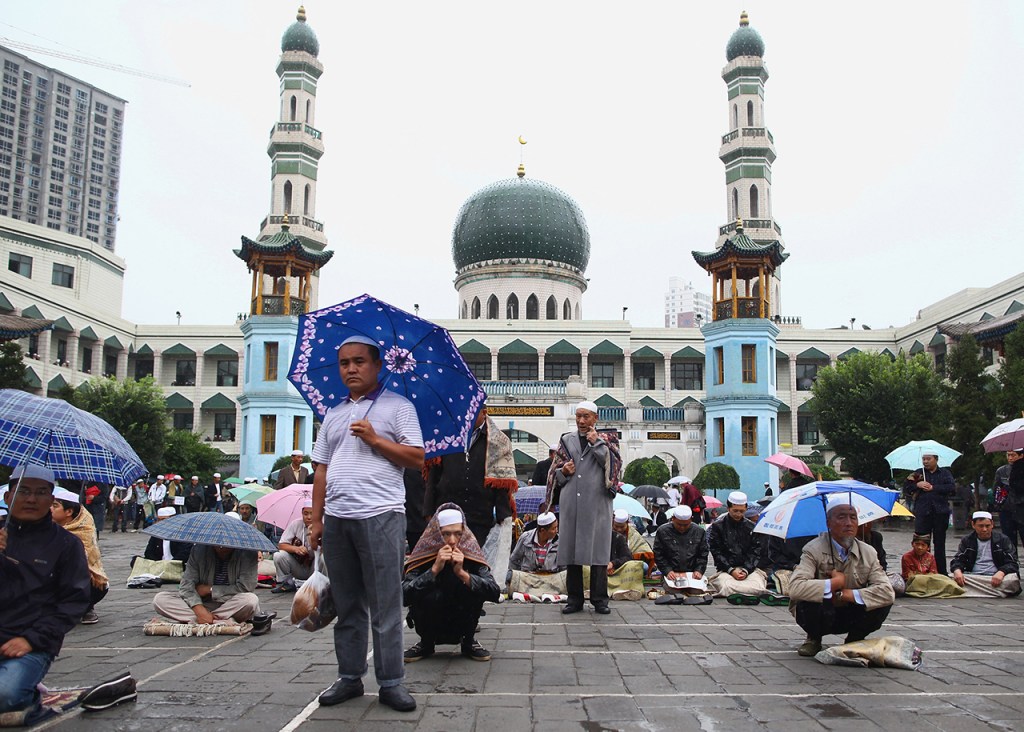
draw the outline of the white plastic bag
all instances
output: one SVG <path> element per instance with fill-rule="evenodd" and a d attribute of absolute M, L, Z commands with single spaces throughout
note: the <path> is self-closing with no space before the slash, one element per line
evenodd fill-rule
<path fill-rule="evenodd" d="M 335 619 L 337 615 L 330 589 L 330 582 L 327 576 L 319 571 L 320 561 L 318 549 L 314 561 L 314 572 L 296 593 L 293 599 L 290 618 L 290 622 L 296 627 L 312 632 L 326 627 Z"/>

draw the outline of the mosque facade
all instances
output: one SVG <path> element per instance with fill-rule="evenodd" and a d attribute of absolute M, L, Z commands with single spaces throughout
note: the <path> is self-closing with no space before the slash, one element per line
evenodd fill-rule
<path fill-rule="evenodd" d="M 994 333 L 1024 313 L 1024 272 L 986 288 L 971 288 L 923 308 L 911 324 L 883 329 L 809 329 L 783 311 L 780 272 L 788 255 L 800 256 L 800 246 L 788 251 L 772 209 L 771 170 L 777 154 L 764 114 L 765 82 L 764 43 L 744 14 L 726 49 L 725 83 L 728 126 L 718 149 L 724 167 L 725 223 L 709 237 L 711 259 L 742 249 L 775 252 L 774 264 L 745 278 L 714 275 L 711 320 L 688 327 L 638 327 L 625 320 L 588 320 L 585 316 L 586 269 L 592 252 L 584 211 L 556 183 L 536 180 L 523 168 L 469 196 L 454 217 L 451 250 L 455 275 L 455 318 L 442 321 L 487 393 L 490 415 L 513 439 L 518 470 L 523 477 L 573 423 L 574 404 L 586 398 L 599 405 L 599 428 L 617 431 L 625 461 L 658 456 L 676 473 L 692 476 L 708 461 L 755 463 L 777 449 L 820 462 L 829 459 L 808 404 L 817 370 L 859 351 L 925 353 L 940 367 L 947 349 L 959 332 Z M 302 10 L 284 34 L 278 65 L 280 109 L 268 150 L 272 168 L 271 208 L 254 239 L 243 238 L 237 254 L 253 276 L 248 311 L 235 322 L 210 326 L 137 324 L 121 317 L 125 261 L 96 241 L 0 215 L 0 254 L 10 264 L 0 272 L 0 313 L 53 320 L 53 328 L 21 341 L 28 377 L 36 393 L 50 394 L 102 374 L 119 379 L 152 376 L 165 392 L 170 426 L 195 431 L 225 454 L 224 471 L 264 476 L 275 458 L 296 449 L 309 450 L 316 428 L 311 414 L 286 379 L 299 314 L 316 307 L 320 269 L 331 260 L 323 224 L 316 217 L 316 180 L 325 137 L 315 125 L 319 43 Z M 739 395 L 718 381 L 717 347 L 734 352 L 742 391 L 744 329 L 757 328 L 758 368 L 767 380 L 758 386 L 756 411 L 746 414 Z M 766 468 L 743 470 L 744 488 L 754 497 L 777 478 Z M 752 449 L 743 417 L 762 419 Z M 50 274 L 57 264 L 74 269 L 71 279 Z M 995 348 L 984 351 L 994 366 L 999 359 Z M 719 418 L 736 428 L 716 432 Z"/>

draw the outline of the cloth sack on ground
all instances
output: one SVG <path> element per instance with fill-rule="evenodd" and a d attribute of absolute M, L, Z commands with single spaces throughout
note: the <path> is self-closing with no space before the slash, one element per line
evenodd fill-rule
<path fill-rule="evenodd" d="M 538 596 L 559 594 L 563 595 L 567 594 L 565 571 L 549 574 L 537 574 L 512 570 L 512 574 L 509 584 L 509 595 L 520 593 Z"/>
<path fill-rule="evenodd" d="M 129 578 L 126 583 L 127 588 L 132 589 L 157 589 L 161 587 L 164 582 L 158 577 L 151 574 L 141 574 Z"/>
<path fill-rule="evenodd" d="M 922 651 L 912 640 L 896 636 L 888 636 L 883 638 L 868 639 L 825 649 L 816 654 L 815 659 L 821 663 L 828 665 L 836 665 L 866 667 L 882 667 L 917 670 L 922 662 Z"/>
<path fill-rule="evenodd" d="M 128 587 L 134 587 L 131 582 L 133 578 L 137 578 L 144 575 L 149 575 L 157 577 L 165 583 L 180 583 L 183 575 L 183 563 L 178 560 L 150 560 L 143 557 L 137 557 L 128 580 Z"/>
<path fill-rule="evenodd" d="M 612 573 L 608 573 L 608 593 L 610 598 L 614 600 L 640 600 L 644 593 L 644 584 L 643 563 L 637 560 L 632 560 L 625 563 Z M 583 581 L 585 589 L 585 597 L 589 600 L 590 572 L 590 566 L 583 566 Z"/>
<path fill-rule="evenodd" d="M 329 578 L 318 570 L 314 570 L 313 574 L 304 582 L 302 586 L 295 594 L 292 604 L 290 620 L 295 627 L 312 632 L 324 628 L 334 620 L 337 615 L 330 589 Z M 320 549 L 315 552 L 315 567 L 320 565 Z"/>
<path fill-rule="evenodd" d="M 965 594 L 965 589 L 959 586 L 950 576 L 934 574 L 919 574 L 915 576 L 906 584 L 905 595 L 909 597 L 941 599 L 946 599 L 959 597 Z"/>
<path fill-rule="evenodd" d="M 553 594 L 533 595 L 526 593 L 514 592 L 511 596 L 512 602 L 529 603 L 542 603 L 546 604 L 553 603 L 562 603 L 567 601 L 569 595 L 563 594 Z"/>
<path fill-rule="evenodd" d="M 209 624 L 187 623 L 174 623 L 158 618 L 153 618 L 144 625 L 144 634 L 150 636 L 189 637 L 201 637 L 219 635 L 249 635 L 254 627 L 249 623 L 215 623 Z"/>

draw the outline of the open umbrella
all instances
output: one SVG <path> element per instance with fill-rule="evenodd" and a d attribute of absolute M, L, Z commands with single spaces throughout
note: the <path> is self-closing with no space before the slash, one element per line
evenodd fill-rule
<path fill-rule="evenodd" d="M 633 490 L 635 490 L 635 486 L 631 484 L 625 483 L 621 483 L 619 486 L 619 490 L 620 492 L 628 495 L 632 493 Z"/>
<path fill-rule="evenodd" d="M 305 502 L 312 499 L 312 485 L 295 483 L 277 491 L 273 491 L 257 499 L 256 504 L 259 517 L 264 523 L 269 523 L 283 529 L 296 519 L 301 517 L 302 508 Z"/>
<path fill-rule="evenodd" d="M 289 378 L 321 420 L 328 409 L 342 402 L 350 392 L 341 379 L 337 363 L 337 353 L 344 339 L 357 335 L 370 338 L 379 344 L 383 366 L 379 378 L 381 386 L 408 398 L 415 406 L 424 440 L 425 454 L 427 458 L 466 450 L 475 419 L 486 395 L 445 329 L 370 296 L 363 296 L 301 316 Z"/>
<path fill-rule="evenodd" d="M 690 478 L 683 475 L 678 475 L 680 476 L 675 476 L 669 479 L 668 484 L 671 485 L 678 485 L 690 482 Z"/>
<path fill-rule="evenodd" d="M 541 485 L 539 486 L 529 486 L 519 489 L 514 495 L 517 515 L 533 515 L 538 513 L 540 503 L 544 502 L 546 495 L 546 486 Z"/>
<path fill-rule="evenodd" d="M 793 456 L 780 452 L 765 458 L 765 462 L 785 470 L 794 470 L 809 477 L 815 477 L 809 467 L 801 460 Z"/>
<path fill-rule="evenodd" d="M 277 546 L 254 527 L 237 518 L 216 512 L 211 511 L 176 515 L 155 523 L 142 532 L 165 540 L 257 551 L 272 552 L 277 551 Z"/>
<path fill-rule="evenodd" d="M 900 469 L 915 470 L 922 467 L 922 457 L 926 454 L 937 455 L 939 466 L 949 466 L 962 454 L 933 440 L 910 441 L 910 442 L 893 450 L 885 458 L 893 469 Z"/>
<path fill-rule="evenodd" d="M 238 486 L 228 489 L 228 492 L 236 498 L 240 502 L 247 500 L 256 500 L 274 491 L 271 487 L 250 484 L 248 485 Z"/>
<path fill-rule="evenodd" d="M 754 532 L 785 538 L 804 536 L 814 536 L 827 530 L 826 509 L 829 496 L 839 494 L 858 509 L 858 522 L 862 524 L 882 518 L 890 514 L 900 495 L 899 491 L 894 491 L 852 480 L 820 481 L 785 491 L 763 509 L 755 527 Z"/>
<path fill-rule="evenodd" d="M 705 506 L 706 509 L 718 508 L 724 505 L 722 501 L 713 496 L 704 496 Z"/>
<path fill-rule="evenodd" d="M 645 498 L 668 500 L 669 498 L 668 494 L 662 487 L 651 485 L 640 485 L 628 493 L 634 499 Z"/>
<path fill-rule="evenodd" d="M 613 502 L 613 509 L 626 509 L 631 516 L 638 516 L 642 518 L 650 519 L 651 517 L 649 513 L 640 502 L 630 496 L 619 494 L 614 497 Z"/>
<path fill-rule="evenodd" d="M 986 453 L 1024 449 L 1024 418 L 1018 418 L 999 425 L 989 432 L 981 443 Z"/>
<path fill-rule="evenodd" d="M 238 486 L 246 484 L 243 478 L 237 477 L 231 477 L 222 481 L 226 484 Z"/>

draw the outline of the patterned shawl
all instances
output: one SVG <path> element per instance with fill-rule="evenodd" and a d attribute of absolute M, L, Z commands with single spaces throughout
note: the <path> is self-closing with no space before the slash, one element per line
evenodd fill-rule
<path fill-rule="evenodd" d="M 406 560 L 404 571 L 406 572 L 434 561 L 439 551 L 444 544 L 438 519 L 438 515 L 442 510 L 451 509 L 459 510 L 463 515 L 463 534 L 458 545 L 467 561 L 472 561 L 487 566 L 486 558 L 473 533 L 468 527 L 465 520 L 465 514 L 457 504 L 449 502 L 439 506 L 429 521 L 423 533 Z"/>
<path fill-rule="evenodd" d="M 96 528 L 93 518 L 88 510 L 82 506 L 78 516 L 71 519 L 63 528 L 76 536 L 83 544 L 85 551 L 92 585 L 99 589 L 107 588 L 109 581 L 102 564 L 99 548 L 97 543 Z"/>
<path fill-rule="evenodd" d="M 502 432 L 495 422 L 488 417 L 486 434 L 487 438 L 485 466 L 484 485 L 495 490 L 506 489 L 510 491 L 510 497 L 516 493 L 519 487 L 510 438 Z M 441 464 L 441 457 L 434 457 L 426 460 L 422 472 L 424 481 L 428 480 L 431 467 Z"/>
<path fill-rule="evenodd" d="M 618 493 L 618 483 L 622 467 L 622 462 L 619 451 L 619 440 L 616 432 L 607 432 L 597 431 L 598 438 L 603 440 L 609 445 L 604 467 L 605 488 L 613 493 Z M 564 443 L 567 434 L 573 439 L 577 439 L 578 432 L 574 431 L 561 436 L 548 474 L 546 500 L 550 507 L 554 498 L 555 483 L 554 474 L 571 458 Z"/>

